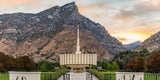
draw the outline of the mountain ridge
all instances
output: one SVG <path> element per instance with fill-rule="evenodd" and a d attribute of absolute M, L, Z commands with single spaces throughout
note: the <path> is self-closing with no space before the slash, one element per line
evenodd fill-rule
<path fill-rule="evenodd" d="M 75 4 L 75 2 L 71 2 L 73 3 L 70 3 L 60 7 L 60 6 L 53 7 L 43 11 L 36 14 L 15 13 L 14 14 L 0 15 L 0 44 L 2 45 L 0 51 L 2 51 L 7 54 L 10 55 L 18 56 L 19 54 L 24 55 L 29 55 L 34 58 L 33 54 L 37 54 L 39 56 L 43 57 L 40 51 L 50 43 L 51 39 L 53 39 L 57 33 L 61 33 L 62 31 L 67 29 L 71 30 L 76 31 L 77 27 L 75 26 L 80 25 L 80 32 L 86 34 L 90 34 L 93 38 L 94 41 L 98 41 L 100 44 L 104 46 L 106 50 L 105 52 L 107 52 L 112 55 L 118 54 L 120 50 L 121 51 L 125 50 L 121 42 L 120 42 L 115 38 L 110 35 L 105 29 L 105 28 L 98 23 L 96 23 L 87 18 L 79 13 L 78 8 Z M 53 58 L 54 56 L 56 60 L 53 61 L 58 61 L 58 59 L 59 53 L 58 55 L 54 55 L 52 51 Z M 31 46 L 35 50 L 30 49 Z M 103 53 L 102 56 L 104 55 Z"/>
<path fill-rule="evenodd" d="M 140 46 L 142 42 L 141 41 L 137 41 L 129 44 L 124 44 L 124 46 L 127 50 L 131 50 L 135 49 Z"/>
<path fill-rule="evenodd" d="M 135 49 L 137 50 L 141 50 L 145 48 L 150 52 L 152 52 L 156 50 L 160 50 L 160 31 L 156 33 L 141 43 L 143 44 L 139 45 L 141 46 Z"/>

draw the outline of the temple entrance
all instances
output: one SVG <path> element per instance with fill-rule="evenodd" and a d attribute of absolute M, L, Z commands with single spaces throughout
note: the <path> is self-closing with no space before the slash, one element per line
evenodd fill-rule
<path fill-rule="evenodd" d="M 71 70 L 71 72 L 77 73 L 81 73 L 86 72 L 86 69 L 83 67 L 72 67 Z"/>

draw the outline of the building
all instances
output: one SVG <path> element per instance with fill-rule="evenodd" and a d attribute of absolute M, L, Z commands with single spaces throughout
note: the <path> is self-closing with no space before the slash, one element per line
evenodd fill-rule
<path fill-rule="evenodd" d="M 87 54 L 81 53 L 80 48 L 79 32 L 79 24 L 77 27 L 77 48 L 75 54 L 61 54 L 60 57 L 60 65 L 64 65 L 68 67 L 76 68 L 76 67 L 80 68 L 84 67 L 88 67 L 93 65 L 97 65 L 97 54 Z"/>

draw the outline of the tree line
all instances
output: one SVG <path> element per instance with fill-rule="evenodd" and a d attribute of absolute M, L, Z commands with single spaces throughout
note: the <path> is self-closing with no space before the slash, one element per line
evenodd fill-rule
<path fill-rule="evenodd" d="M 10 56 L 6 55 L 2 52 L 0 52 L 0 72 L 15 71 L 41 71 L 45 72 L 50 71 L 55 71 L 55 67 L 59 67 L 61 65 L 57 62 L 53 63 L 48 61 L 40 61 L 36 63 L 31 59 L 27 56 L 22 56 L 18 58 L 14 58 Z"/>
<path fill-rule="evenodd" d="M 141 50 L 143 51 L 133 51 L 135 50 L 131 51 L 126 51 L 120 52 L 120 53 L 116 55 L 112 61 L 113 63 L 113 61 L 117 62 L 117 63 L 119 66 L 121 70 L 134 71 L 139 71 L 154 72 L 160 72 L 160 66 L 159 68 L 160 64 L 160 51 L 156 51 L 151 53 L 146 49 Z"/>
<path fill-rule="evenodd" d="M 130 62 L 126 64 L 126 66 L 128 70 L 136 71 L 140 71 L 155 72 L 160 72 L 160 51 L 156 51 L 158 52 L 153 52 L 146 60 L 142 57 L 138 57 L 132 58 Z"/>
<path fill-rule="evenodd" d="M 10 56 L 6 55 L 2 52 L 0 52 L 0 72 L 4 72 L 12 70 L 23 70 L 30 71 L 36 68 L 36 66 L 33 60 L 31 59 L 27 56 L 22 56 L 18 58 L 14 58 Z"/>

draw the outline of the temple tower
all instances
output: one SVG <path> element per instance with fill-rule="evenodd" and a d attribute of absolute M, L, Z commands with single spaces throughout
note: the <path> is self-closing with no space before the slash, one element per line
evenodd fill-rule
<path fill-rule="evenodd" d="M 77 25 L 77 47 L 76 54 L 81 54 L 80 48 L 80 44 L 79 35 L 79 25 Z"/>

